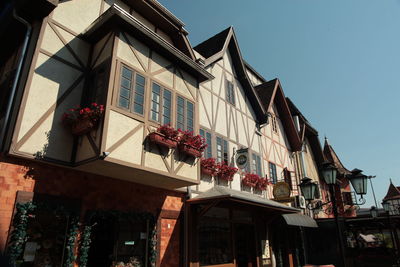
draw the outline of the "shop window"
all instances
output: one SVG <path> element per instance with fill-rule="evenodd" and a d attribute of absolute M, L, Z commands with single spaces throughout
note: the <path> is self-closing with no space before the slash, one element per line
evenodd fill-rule
<path fill-rule="evenodd" d="M 273 163 L 269 162 L 269 172 L 271 181 L 273 184 L 277 183 L 277 176 L 276 165 Z"/>
<path fill-rule="evenodd" d="M 201 129 L 200 130 L 200 135 L 206 140 L 207 146 L 207 147 L 204 152 L 204 157 L 207 158 L 211 158 L 212 156 L 212 137 L 211 133 L 205 130 Z"/>
<path fill-rule="evenodd" d="M 216 138 L 216 146 L 217 158 L 217 162 L 226 162 L 227 164 L 229 163 L 228 150 L 228 141 L 218 136 Z"/>
<path fill-rule="evenodd" d="M 171 117 L 172 99 L 172 95 L 171 91 L 166 89 L 155 83 L 152 84 L 151 108 L 150 115 L 150 119 L 154 121 L 158 122 L 162 124 L 170 124 L 171 122 Z"/>
<path fill-rule="evenodd" d="M 142 115 L 144 114 L 144 105 L 145 85 L 146 81 L 145 77 L 135 72 L 126 66 L 122 66 L 121 69 L 120 83 L 118 105 L 120 107 L 129 110 L 130 112 Z"/>
<path fill-rule="evenodd" d="M 104 216 L 94 217 L 92 223 L 94 225 L 92 232 L 92 239 L 89 252 L 89 256 L 88 267 L 107 266 L 128 266 L 128 264 L 132 264 L 132 266 L 145 266 L 146 258 L 149 252 L 146 249 L 146 245 L 149 234 L 148 222 L 145 220 L 134 220 L 130 219 L 130 216 L 122 217 L 118 219 L 112 216 L 108 216 Z"/>
<path fill-rule="evenodd" d="M 180 129 L 184 130 L 193 131 L 194 127 L 194 104 L 191 102 L 180 96 L 178 96 L 177 99 L 177 128 Z"/>
<path fill-rule="evenodd" d="M 235 105 L 235 99 L 234 84 L 231 82 L 227 80 L 226 81 L 226 98 L 229 103 L 233 105 Z"/>
<path fill-rule="evenodd" d="M 200 266 L 214 265 L 232 263 L 233 261 L 232 245 L 231 240 L 231 224 L 229 221 L 213 220 L 204 218 L 200 220 L 198 231 L 199 241 L 199 256 Z"/>

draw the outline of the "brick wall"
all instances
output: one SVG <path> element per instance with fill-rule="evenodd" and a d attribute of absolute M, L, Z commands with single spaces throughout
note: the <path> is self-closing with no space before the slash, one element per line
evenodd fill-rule
<path fill-rule="evenodd" d="M 159 259 L 163 266 L 179 266 L 179 223 L 177 219 L 163 219 L 164 210 L 178 215 L 183 205 L 184 194 L 105 177 L 76 171 L 70 169 L 53 166 L 17 159 L 1 157 L 0 162 L 0 250 L 4 249 L 13 212 L 17 191 L 25 191 L 71 198 L 80 200 L 82 215 L 88 210 L 98 209 L 113 210 L 133 210 L 150 212 L 158 217 L 160 228 L 159 233 L 161 253 Z"/>

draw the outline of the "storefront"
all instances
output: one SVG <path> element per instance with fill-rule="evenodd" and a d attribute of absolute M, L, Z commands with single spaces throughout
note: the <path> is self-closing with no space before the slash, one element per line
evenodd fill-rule
<path fill-rule="evenodd" d="M 226 187 L 216 186 L 202 194 L 187 201 L 188 226 L 186 235 L 189 240 L 189 266 L 194 267 L 200 266 L 237 267 L 271 266 L 275 260 L 274 251 L 276 250 L 271 243 L 275 221 L 286 213 L 296 213 L 300 210 L 248 193 L 230 189 Z"/>

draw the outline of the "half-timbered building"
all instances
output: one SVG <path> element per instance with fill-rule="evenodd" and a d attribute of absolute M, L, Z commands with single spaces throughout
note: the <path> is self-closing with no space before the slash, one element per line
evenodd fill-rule
<path fill-rule="evenodd" d="M 207 70 L 213 75 L 214 79 L 201 83 L 199 91 L 199 116 L 200 132 L 207 141 L 208 146 L 204 154 L 204 158 L 215 158 L 217 164 L 224 164 L 230 167 L 238 167 L 237 173 L 228 179 L 217 174 L 202 173 L 200 183 L 190 187 L 189 196 L 185 212 L 188 221 L 186 227 L 189 250 L 187 255 L 190 266 L 267 266 L 271 265 L 286 266 L 301 263 L 299 244 L 275 233 L 288 229 L 288 224 L 296 224 L 296 216 L 301 218 L 300 209 L 296 208 L 294 198 L 298 195 L 297 186 L 299 178 L 296 172 L 295 152 L 301 150 L 301 143 L 280 83 L 277 79 L 267 81 L 243 60 L 233 28 L 230 27 L 194 47 L 195 52 Z M 266 181 L 266 186 L 262 187 L 244 182 L 249 173 L 258 175 L 259 179 Z M 315 222 L 308 217 L 304 220 L 314 226 Z M 243 154 L 246 160 L 237 160 Z"/>
<path fill-rule="evenodd" d="M 74 251 L 79 252 L 76 262 L 83 266 L 113 266 L 120 262 L 133 262 L 142 266 L 179 266 L 181 260 L 180 247 L 180 216 L 185 194 L 174 189 L 197 184 L 200 179 L 198 163 L 193 159 L 183 156 L 176 150 L 157 145 L 149 141 L 148 135 L 163 123 L 177 128 L 198 132 L 199 112 L 199 84 L 213 77 L 195 61 L 194 53 L 188 41 L 184 24 L 156 1 L 81 0 L 77 1 L 43 1 L 28 12 L 19 5 L 24 1 L 8 1 L 3 27 L 17 25 L 17 33 L 11 33 L 9 48 L 14 44 L 17 49 L 2 51 L 1 79 L 4 83 L 2 88 L 8 109 L 1 109 L 2 143 L 3 152 L 0 164 L 1 203 L 0 238 L 1 250 L 7 245 L 13 261 L 25 262 L 26 266 L 70 266 L 75 259 Z M 65 111 L 76 111 L 78 106 L 94 109 L 103 115 L 98 117 L 95 125 L 80 125 L 73 135 L 70 128 L 63 124 L 62 118 Z M 53 7 L 45 14 L 34 18 L 23 15 L 39 12 L 40 5 Z M 81 240 L 85 245 L 75 249 L 78 227 L 82 231 Z M 33 215 L 21 226 L 25 214 Z M 18 239 L 24 233 L 23 243 Z"/>

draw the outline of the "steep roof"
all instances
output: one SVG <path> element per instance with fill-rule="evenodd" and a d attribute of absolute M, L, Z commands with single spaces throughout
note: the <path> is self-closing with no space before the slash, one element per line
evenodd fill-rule
<path fill-rule="evenodd" d="M 346 175 L 351 173 L 348 169 L 344 167 L 336 153 L 332 147 L 329 143 L 327 138 L 325 138 L 325 140 L 323 152 L 326 160 L 334 164 L 335 166 L 338 170 L 340 177 L 344 177 Z"/>
<path fill-rule="evenodd" d="M 242 86 L 249 101 L 254 110 L 259 123 L 265 123 L 267 120 L 267 113 L 251 83 L 246 71 L 245 65 L 234 31 L 233 27 L 228 27 L 228 28 L 206 40 L 193 48 L 196 51 L 204 57 L 205 67 L 221 59 L 228 50 L 230 54 L 237 78 Z"/>
<path fill-rule="evenodd" d="M 222 50 L 225 43 L 231 30 L 231 27 L 228 27 L 228 28 L 220 32 L 206 40 L 194 47 L 194 50 L 201 54 L 206 59 L 221 51 Z"/>
<path fill-rule="evenodd" d="M 396 199 L 400 199 L 400 187 L 398 187 L 394 186 L 392 182 L 391 182 L 389 186 L 388 191 L 386 195 L 383 200 L 383 201 L 388 200 Z"/>
<path fill-rule="evenodd" d="M 274 102 L 277 108 L 289 142 L 293 151 L 297 151 L 301 150 L 302 143 L 299 136 L 291 115 L 291 113 L 288 105 L 282 88 L 279 79 L 276 78 L 266 82 L 259 85 L 255 87 L 255 90 L 259 96 L 262 101 L 265 110 L 268 111 L 271 107 Z"/>
<path fill-rule="evenodd" d="M 286 97 L 286 100 L 290 109 L 292 116 L 298 116 L 299 118 L 301 133 L 300 137 L 302 141 L 303 142 L 305 138 L 307 138 L 310 144 L 314 158 L 315 159 L 318 166 L 318 167 L 322 166 L 322 165 L 325 160 L 324 155 L 322 151 L 322 147 L 320 141 L 319 142 L 318 132 L 301 112 L 293 102 L 290 98 Z"/>

